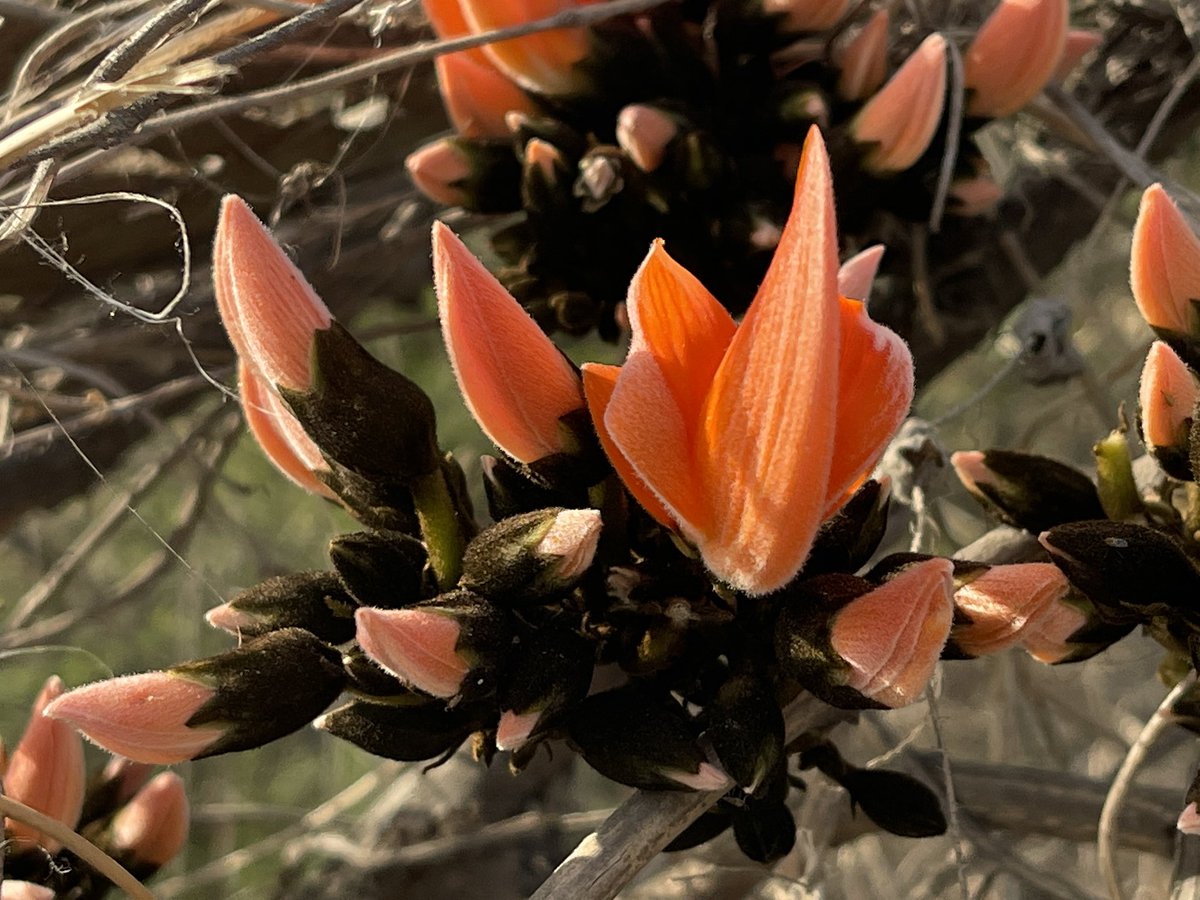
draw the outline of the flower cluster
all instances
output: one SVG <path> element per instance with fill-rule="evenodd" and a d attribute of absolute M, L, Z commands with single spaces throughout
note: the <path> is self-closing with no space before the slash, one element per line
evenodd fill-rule
<path fill-rule="evenodd" d="M 188 834 L 189 808 L 182 780 L 174 773 L 162 773 L 150 779 L 151 766 L 118 759 L 89 779 L 85 767 L 83 741 L 72 727 L 42 713 L 65 693 L 62 681 L 56 676 L 49 678 L 34 702 L 26 730 L 0 771 L 6 796 L 84 836 L 142 880 L 149 877 L 179 854 Z M 5 853 L 4 896 L 36 898 L 73 897 L 100 900 L 111 886 L 108 880 L 64 846 L 54 833 L 46 833 L 15 816 L 4 820 Z"/>
<path fill-rule="evenodd" d="M 593 29 L 560 28 L 444 56 L 437 61 L 437 83 L 456 135 L 436 139 L 410 155 L 407 167 L 416 186 L 436 202 L 480 213 L 508 213 L 490 232 L 492 248 L 505 265 L 499 277 L 547 330 L 619 332 L 614 314 L 647 243 L 657 236 L 734 314 L 744 311 L 778 240 L 805 131 L 816 124 L 828 135 L 840 195 L 843 233 L 851 246 L 863 247 L 905 233 L 911 223 L 930 219 L 946 154 L 955 156 L 948 186 L 947 245 L 955 243 L 960 221 L 989 214 L 1004 195 L 972 137 L 982 126 L 1024 108 L 1049 82 L 1063 77 L 1100 40 L 1096 34 L 1068 29 L 1068 0 L 1002 0 L 983 21 L 946 21 L 941 32 L 906 7 L 817 0 L 667 4 L 631 18 L 606 20 Z M 447 39 L 540 19 L 588 0 L 423 0 L 435 34 Z M 950 53 L 961 53 L 963 98 L 952 97 Z M 892 256 L 901 274 L 909 253 Z"/>
<path fill-rule="evenodd" d="M 215 286 L 224 322 L 241 360 L 243 407 L 261 448 L 294 482 L 345 507 L 365 528 L 330 542 L 331 570 L 286 574 L 254 586 L 209 612 L 209 623 L 239 636 L 239 647 L 217 656 L 81 687 L 51 703 L 46 715 L 73 723 L 92 740 L 135 761 L 166 763 L 256 747 L 309 723 L 386 758 L 421 761 L 447 755 L 468 740 L 483 761 L 503 750 L 518 771 L 547 740 L 564 740 L 601 774 L 640 788 L 728 792 L 728 800 L 677 844 L 685 847 L 730 826 L 748 856 L 767 860 L 787 852 L 793 842 L 787 746 L 809 748 L 800 764 L 820 768 L 856 795 L 892 778 L 903 810 L 860 801 L 883 827 L 908 835 L 939 833 L 945 824 L 929 790 L 899 774 L 854 770 L 820 735 L 793 746 L 785 738 L 784 706 L 804 690 L 839 708 L 895 708 L 920 699 L 939 659 L 973 657 L 1019 644 L 1046 662 L 1070 658 L 1085 618 L 1059 570 L 1047 564 L 998 566 L 898 553 L 871 564 L 886 527 L 889 487 L 870 475 L 913 398 L 912 360 L 903 341 L 868 317 L 865 302 L 882 250 L 874 247 L 839 266 L 832 172 L 821 134 L 813 127 L 802 148 L 791 208 L 764 280 L 741 323 L 656 239 L 627 289 L 631 345 L 623 366 L 574 365 L 446 225 L 433 226 L 434 280 L 445 344 L 466 404 L 502 455 L 483 459 L 490 525 L 478 528 L 459 465 L 438 449 L 433 405 L 416 384 L 371 357 L 337 322 L 240 198 L 225 199 L 214 251 Z"/>

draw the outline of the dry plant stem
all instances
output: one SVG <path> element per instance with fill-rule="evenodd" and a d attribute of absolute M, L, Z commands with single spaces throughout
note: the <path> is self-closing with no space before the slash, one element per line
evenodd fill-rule
<path fill-rule="evenodd" d="M 724 791 L 696 792 L 639 791 L 625 801 L 602 826 L 583 840 L 532 896 L 530 900 L 555 900 L 568 897 L 574 900 L 609 900 L 625 887 L 667 844 L 723 796 Z M 790 741 L 804 732 L 827 722 L 839 720 L 843 713 L 804 693 L 785 708 L 786 740 Z"/>
<path fill-rule="evenodd" d="M 582 27 L 620 15 L 632 14 L 662 5 L 669 0 L 611 0 L 605 3 L 567 10 L 545 19 L 493 31 L 446 40 L 422 43 L 385 54 L 317 76 L 246 94 L 200 103 L 190 108 L 169 113 L 141 124 L 134 133 L 121 134 L 118 127 L 111 136 L 96 132 L 90 137 L 105 137 L 111 144 L 123 139 L 134 146 L 165 133 L 213 118 L 280 101 L 291 100 L 330 90 L 387 72 L 433 59 L 437 56 L 506 39 L 564 27 Z M 59 182 L 69 181 L 89 171 L 102 161 L 107 151 L 96 150 L 62 166 Z M 11 165 L 23 155 L 34 162 L 47 149 L 27 147 L 20 153 L 5 153 L 0 142 L 0 170 Z M 0 196 L 1 200 L 12 204 L 26 187 L 19 185 Z M 59 140 L 65 144 L 72 138 L 69 132 Z"/>
<path fill-rule="evenodd" d="M 151 18 L 109 53 L 86 78 L 81 89 L 86 89 L 103 82 L 113 82 L 127 74 L 138 62 L 140 57 L 149 52 L 168 35 L 171 30 L 205 6 L 208 0 L 177 0 Z"/>
<path fill-rule="evenodd" d="M 132 898 L 136 900 L 154 900 L 154 895 L 148 890 L 125 868 L 90 842 L 63 824 L 9 797 L 0 795 L 0 815 L 15 819 L 51 836 Z"/>
<path fill-rule="evenodd" d="M 1165 697 L 1144 727 L 1127 754 L 1115 776 L 1101 812 L 1098 828 L 1098 862 L 1110 896 L 1114 900 L 1124 900 L 1116 865 L 1117 818 L 1139 767 L 1156 740 L 1172 723 L 1172 711 L 1175 704 L 1196 682 L 1197 673 L 1193 669 Z"/>

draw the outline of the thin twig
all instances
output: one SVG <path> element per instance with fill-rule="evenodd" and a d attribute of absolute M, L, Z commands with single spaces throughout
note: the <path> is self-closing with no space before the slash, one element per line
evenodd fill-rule
<path fill-rule="evenodd" d="M 1112 900 L 1123 900 L 1124 896 L 1116 866 L 1117 820 L 1138 769 L 1156 740 L 1173 723 L 1172 712 L 1175 703 L 1196 683 L 1197 673 L 1192 669 L 1164 698 L 1145 725 L 1125 757 L 1115 776 L 1102 809 L 1098 826 L 1097 849 L 1099 865 Z"/>
<path fill-rule="evenodd" d="M 104 82 L 114 82 L 130 72 L 143 56 L 157 45 L 179 24 L 196 13 L 207 4 L 208 0 L 178 0 L 150 17 L 148 21 L 106 55 L 84 81 L 80 90 L 86 90 Z"/>
<path fill-rule="evenodd" d="M 135 900 L 154 900 L 154 895 L 148 890 L 127 870 L 114 859 L 77 833 L 60 822 L 7 796 L 0 795 L 0 813 L 28 825 L 53 838 Z"/>
<path fill-rule="evenodd" d="M 961 54 L 954 41 L 947 41 L 950 76 L 950 102 L 947 131 L 939 175 L 928 221 L 929 231 L 936 235 L 939 231 L 959 153 L 965 89 Z"/>

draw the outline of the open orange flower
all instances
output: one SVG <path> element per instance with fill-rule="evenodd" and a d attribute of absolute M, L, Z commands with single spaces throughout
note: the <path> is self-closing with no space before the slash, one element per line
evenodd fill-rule
<path fill-rule="evenodd" d="M 913 388 L 911 355 L 898 336 L 869 319 L 861 302 L 840 297 L 832 179 L 824 143 L 814 127 L 804 145 L 792 210 L 767 275 L 740 327 L 694 277 L 668 255 L 661 241 L 655 242 L 630 287 L 627 303 L 633 339 L 624 367 L 585 365 L 584 390 L 601 442 L 630 491 L 652 515 L 694 543 L 711 572 L 749 595 L 769 592 L 789 582 L 804 562 L 820 522 L 837 509 L 873 466 L 908 409 Z"/>

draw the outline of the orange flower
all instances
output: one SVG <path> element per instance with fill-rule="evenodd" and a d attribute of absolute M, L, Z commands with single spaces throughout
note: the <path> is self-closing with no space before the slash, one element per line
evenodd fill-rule
<path fill-rule="evenodd" d="M 935 33 L 926 38 L 893 76 L 861 109 L 851 124 L 851 133 L 859 144 L 878 144 L 867 154 L 864 165 L 869 169 L 878 172 L 897 172 L 908 168 L 918 160 L 932 141 L 942 117 L 946 85 L 946 42 L 940 34 Z"/>
<path fill-rule="evenodd" d="M 824 144 L 815 127 L 805 142 L 792 210 L 768 273 L 740 328 L 697 280 L 670 257 L 657 240 L 629 288 L 628 307 L 633 339 L 624 367 L 584 366 L 585 393 L 600 440 L 629 489 L 651 514 L 695 544 L 712 573 L 748 594 L 764 594 L 790 581 L 806 559 L 819 523 L 838 507 L 872 467 L 907 410 L 912 396 L 912 363 L 907 349 L 897 335 L 870 321 L 861 302 L 839 297 L 832 179 Z"/>
<path fill-rule="evenodd" d="M 521 462 L 532 462 L 552 454 L 570 451 L 571 437 L 560 421 L 563 416 L 584 406 L 579 374 L 535 322 L 446 226 L 437 221 L 433 228 L 434 277 L 443 334 L 458 383 L 469 408 L 488 437 L 509 456 Z"/>
<path fill-rule="evenodd" d="M 565 28 L 540 32 L 517 38 L 485 45 L 482 49 L 496 66 L 518 84 L 528 90 L 553 96 L 573 93 L 580 89 L 583 79 L 577 65 L 588 53 L 590 40 L 586 29 Z M 587 0 L 460 0 L 460 8 L 469 30 L 474 34 L 509 27 L 550 17 L 566 9 L 589 4 Z"/>
<path fill-rule="evenodd" d="M 1068 21 L 1068 0 L 1003 0 L 978 31 L 964 57 L 964 85 L 971 92 L 966 112 L 972 116 L 1002 117 L 1015 112 L 1035 97 L 1053 77 L 1064 54 Z"/>
<path fill-rule="evenodd" d="M 1143 193 L 1133 234 L 1131 253 L 1131 286 L 1134 298 L 1143 317 L 1151 327 L 1181 334 L 1200 334 L 1200 242 L 1185 218 L 1160 184 L 1154 184 Z"/>
<path fill-rule="evenodd" d="M 1146 446 L 1170 475 L 1189 480 L 1189 434 L 1200 403 L 1200 381 L 1179 356 L 1165 342 L 1157 341 L 1152 344 L 1142 371 L 1139 392 L 1140 421 L 1143 440 Z"/>

